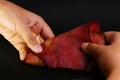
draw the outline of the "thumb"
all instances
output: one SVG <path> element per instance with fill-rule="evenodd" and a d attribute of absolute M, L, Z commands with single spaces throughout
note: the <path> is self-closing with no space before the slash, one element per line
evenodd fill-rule
<path fill-rule="evenodd" d="M 93 43 L 82 43 L 81 47 L 83 51 L 92 55 L 95 55 L 100 53 L 103 48 L 102 49 L 102 45 L 100 45 Z"/>

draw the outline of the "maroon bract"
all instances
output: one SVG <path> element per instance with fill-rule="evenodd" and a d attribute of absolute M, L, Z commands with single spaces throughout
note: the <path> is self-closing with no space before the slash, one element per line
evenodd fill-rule
<path fill-rule="evenodd" d="M 100 30 L 100 28 L 97 22 L 93 21 L 95 22 L 91 22 L 80 26 L 76 28 L 64 33 L 52 38 L 47 40 L 42 44 L 43 50 L 41 53 L 37 54 L 37 55 L 32 52 L 28 53 L 25 59 L 25 62 L 29 64 L 36 65 L 40 65 L 41 63 L 42 62 L 38 59 L 42 59 L 43 63 L 50 68 L 64 68 L 76 70 L 86 70 L 88 66 L 89 60 L 88 62 L 87 57 L 85 53 L 84 54 L 80 47 L 83 42 L 91 42 L 96 43 L 102 45 L 104 45 L 105 41 L 104 42 L 104 37 Z"/>

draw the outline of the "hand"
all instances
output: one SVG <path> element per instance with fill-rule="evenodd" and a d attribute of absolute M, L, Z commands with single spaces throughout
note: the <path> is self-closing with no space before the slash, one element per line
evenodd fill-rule
<path fill-rule="evenodd" d="M 81 47 L 85 52 L 90 54 L 93 55 L 98 62 L 99 65 L 102 71 L 108 78 L 108 80 L 119 80 L 120 78 L 119 73 L 120 75 L 120 32 L 110 31 L 112 32 L 107 32 L 103 33 L 105 34 L 105 37 L 107 41 L 107 42 L 110 44 L 105 46 L 103 45 L 98 45 L 94 43 L 83 43 L 81 46 Z"/>
<path fill-rule="evenodd" d="M 12 3 L 5 0 L 1 1 L 0 2 L 0 33 L 15 47 L 19 52 L 21 61 L 22 59 L 23 61 L 27 53 L 28 47 L 36 53 L 38 53 L 42 51 L 42 47 L 39 45 L 45 40 L 54 36 L 53 32 L 52 31 L 45 21 L 39 16 L 18 6 Z"/>

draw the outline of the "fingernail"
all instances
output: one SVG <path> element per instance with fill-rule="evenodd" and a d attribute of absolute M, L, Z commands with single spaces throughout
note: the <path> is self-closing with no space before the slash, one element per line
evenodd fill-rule
<path fill-rule="evenodd" d="M 81 47 L 84 49 L 86 49 L 89 43 L 82 43 Z"/>
<path fill-rule="evenodd" d="M 37 53 L 41 52 L 42 51 L 42 47 L 38 44 L 37 43 L 34 47 L 34 51 Z"/>

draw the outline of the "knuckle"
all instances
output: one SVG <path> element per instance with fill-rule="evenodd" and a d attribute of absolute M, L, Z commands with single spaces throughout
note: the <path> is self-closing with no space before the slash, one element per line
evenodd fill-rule
<path fill-rule="evenodd" d="M 28 39 L 26 42 L 28 46 L 29 47 L 30 47 L 36 44 L 37 43 L 35 38 L 30 38 L 32 39 Z"/>
<path fill-rule="evenodd" d="M 95 53 L 99 50 L 95 43 L 91 43 L 93 44 L 88 44 L 88 48 L 87 48 L 89 52 Z"/>
<path fill-rule="evenodd" d="M 38 17 L 42 20 L 44 20 L 43 17 L 39 16 Z"/>
<path fill-rule="evenodd" d="M 16 44 L 15 45 L 19 52 L 26 50 L 27 50 L 26 44 L 24 42 L 20 42 Z"/>
<path fill-rule="evenodd" d="M 23 49 L 26 49 L 26 45 L 25 42 L 18 42 L 16 43 L 14 42 L 12 43 L 17 50 L 20 51 Z"/>
<path fill-rule="evenodd" d="M 115 37 L 119 37 L 120 39 L 120 32 L 115 32 L 114 35 Z"/>
<path fill-rule="evenodd" d="M 19 47 L 19 52 L 27 50 L 27 47 L 26 46 L 23 46 Z"/>

